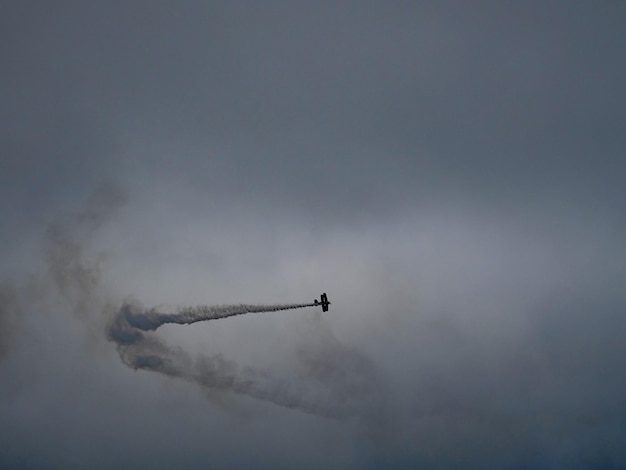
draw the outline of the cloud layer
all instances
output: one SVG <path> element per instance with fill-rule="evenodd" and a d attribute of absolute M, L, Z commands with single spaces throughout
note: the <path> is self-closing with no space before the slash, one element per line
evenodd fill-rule
<path fill-rule="evenodd" d="M 424 466 L 430 468 L 621 468 L 626 463 L 622 442 L 626 423 L 624 353 L 626 263 L 623 178 L 625 58 L 623 54 L 624 6 L 608 3 L 566 5 L 550 2 L 504 5 L 500 2 L 415 4 L 298 4 L 280 1 L 258 4 L 139 1 L 87 5 L 65 0 L 52 5 L 11 3 L 0 17 L 0 66 L 3 72 L 0 192 L 0 421 L 0 466 L 12 468 L 260 467 L 277 468 L 376 468 Z M 125 304 L 167 313 L 188 305 L 306 303 L 325 290 L 334 304 L 328 315 L 308 309 L 242 316 L 191 325 L 165 325 L 150 333 L 131 330 L 130 341 L 107 342 L 107 333 Z"/>

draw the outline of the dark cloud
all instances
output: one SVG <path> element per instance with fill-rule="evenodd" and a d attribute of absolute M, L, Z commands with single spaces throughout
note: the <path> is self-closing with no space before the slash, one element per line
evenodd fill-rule
<path fill-rule="evenodd" d="M 101 6 L 43 7 L 7 15 L 7 36 L 13 46 L 5 64 L 16 82 L 6 93 L 25 119 L 9 118 L 13 138 L 45 147 L 36 150 L 17 142 L 5 154 L 33 160 L 33 165 L 51 165 L 52 182 L 30 183 L 34 187 L 75 187 L 65 178 L 79 172 L 82 179 L 122 167 L 142 178 L 146 167 L 215 198 L 262 210 L 276 205 L 328 221 L 333 220 L 326 208 L 332 204 L 337 218 L 353 221 L 435 199 L 475 199 L 488 204 L 494 197 L 504 203 L 576 202 L 590 210 L 618 204 L 623 195 L 618 175 L 623 170 L 617 153 L 624 143 L 616 123 L 623 121 L 621 84 L 625 68 L 619 44 L 621 7 L 545 4 L 520 7 L 487 3 L 481 8 L 452 6 L 372 5 L 355 10 L 347 5 L 250 5 L 172 6 L 165 2 L 135 2 Z M 126 163 L 112 156 L 121 153 Z"/>
<path fill-rule="evenodd" d="M 509 468 L 620 468 L 624 466 L 623 331 L 625 269 L 623 160 L 626 58 L 623 53 L 624 6 L 612 2 L 436 3 L 263 3 L 134 1 L 93 4 L 62 2 L 7 2 L 0 17 L 1 123 L 5 135 L 0 143 L 0 270 L 0 416 L 2 420 L 0 466 L 17 467 L 348 467 Z M 125 331 L 118 339 L 122 360 L 105 333 L 126 299 L 133 298 L 167 313 L 171 305 L 306 302 L 326 289 L 333 303 L 328 316 L 304 310 L 158 328 L 156 332 Z M 337 421 L 294 410 L 305 402 L 352 418 Z M 281 393 L 295 406 L 270 398 Z"/>

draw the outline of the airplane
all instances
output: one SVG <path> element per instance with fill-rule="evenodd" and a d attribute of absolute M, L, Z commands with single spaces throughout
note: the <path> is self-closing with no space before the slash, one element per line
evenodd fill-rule
<path fill-rule="evenodd" d="M 320 300 L 314 299 L 314 305 L 321 305 L 322 307 L 322 311 L 326 313 L 329 309 L 330 302 L 328 300 L 327 295 L 326 293 L 322 293 L 320 297 Z"/>

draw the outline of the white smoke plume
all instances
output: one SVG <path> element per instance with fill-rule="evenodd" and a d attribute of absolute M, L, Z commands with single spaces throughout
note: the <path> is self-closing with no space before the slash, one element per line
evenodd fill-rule
<path fill-rule="evenodd" d="M 197 322 L 220 319 L 250 313 L 273 312 L 284 310 L 297 309 L 315 306 L 317 305 L 313 303 L 305 304 L 252 305 L 238 304 L 240 305 L 206 306 L 186 307 L 178 309 L 177 313 L 162 313 L 154 309 L 143 312 L 133 312 L 130 308 L 123 311 L 127 321 L 134 327 L 144 331 L 155 330 L 160 326 L 167 323 L 180 324 L 189 324 Z"/>

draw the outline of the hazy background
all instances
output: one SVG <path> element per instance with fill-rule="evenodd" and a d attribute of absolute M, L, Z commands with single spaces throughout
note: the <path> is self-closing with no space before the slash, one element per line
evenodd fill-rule
<path fill-rule="evenodd" d="M 625 148 L 626 140 L 626 5 L 619 2 L 327 2 L 5 1 L 0 4 L 0 417 L 0 467 L 7 468 L 513 468 L 625 468 L 626 372 L 626 290 Z M 186 354 L 216 357 L 285 378 L 288 387 L 315 401 L 309 382 L 330 393 L 320 406 L 350 411 L 348 418 L 328 418 L 126 367 L 103 331 L 124 300 L 165 308 L 191 304 L 308 302 L 326 290 L 333 306 L 324 316 L 314 309 L 250 315 L 189 326 L 164 326 L 155 335 Z"/>

